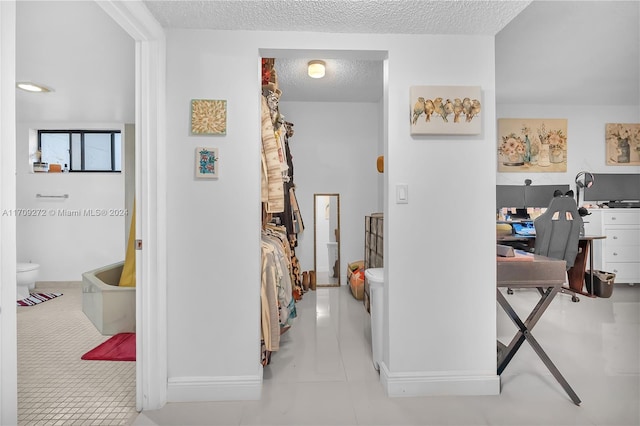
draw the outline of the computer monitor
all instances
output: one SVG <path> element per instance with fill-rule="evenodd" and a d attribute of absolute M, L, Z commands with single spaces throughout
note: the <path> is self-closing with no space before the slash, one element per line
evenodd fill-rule
<path fill-rule="evenodd" d="M 559 190 L 563 195 L 570 190 L 570 185 L 536 185 L 534 186 L 524 186 L 524 197 L 525 207 L 530 208 L 547 208 L 554 196 L 554 191 Z"/>
<path fill-rule="evenodd" d="M 592 186 L 588 188 L 584 188 L 584 201 L 601 201 L 605 202 L 612 201 L 640 201 L 640 174 L 594 174 L 594 181 Z"/>
<path fill-rule="evenodd" d="M 524 193 L 523 186 L 519 185 L 496 185 L 496 209 L 500 209 L 504 207 L 509 208 L 523 208 L 525 205 Z"/>

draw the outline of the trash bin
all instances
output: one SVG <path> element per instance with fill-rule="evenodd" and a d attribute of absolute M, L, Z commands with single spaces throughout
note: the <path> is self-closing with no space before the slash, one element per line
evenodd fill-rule
<path fill-rule="evenodd" d="M 371 334 L 372 346 L 372 353 L 374 368 L 379 371 L 379 365 L 382 360 L 383 334 L 384 300 L 383 288 L 384 280 L 384 268 L 370 268 L 365 270 L 365 278 L 368 282 L 370 295 Z"/>
<path fill-rule="evenodd" d="M 587 270 L 585 273 L 585 283 L 587 292 L 593 294 L 598 297 L 605 298 L 611 297 L 614 284 L 615 274 L 613 273 L 596 270 L 593 271 L 593 284 L 591 281 L 591 271 Z"/>

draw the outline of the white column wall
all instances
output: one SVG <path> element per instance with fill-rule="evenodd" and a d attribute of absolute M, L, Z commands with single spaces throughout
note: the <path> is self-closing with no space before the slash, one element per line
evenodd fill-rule
<path fill-rule="evenodd" d="M 202 399 L 243 399 L 259 397 L 261 370 L 259 365 L 260 263 L 259 236 L 260 169 L 259 68 L 260 49 L 321 49 L 384 50 L 389 54 L 387 79 L 389 122 L 382 137 L 387 140 L 385 178 L 391 189 L 399 182 L 409 185 L 409 205 L 385 204 L 385 242 L 387 318 L 384 382 L 391 395 L 446 393 L 498 393 L 498 378 L 495 373 L 495 260 L 494 256 L 495 108 L 493 37 L 447 36 L 393 36 L 275 32 L 256 32 L 175 30 L 167 32 L 167 86 L 168 324 L 169 400 Z M 409 86 L 426 85 L 480 85 L 483 90 L 483 134 L 475 136 L 412 138 L 409 134 Z M 228 111 L 226 136 L 189 136 L 189 108 L 191 99 L 226 99 Z M 196 146 L 219 147 L 220 179 L 199 181 L 194 178 L 194 155 Z M 462 225 L 472 219 L 474 223 L 473 242 Z"/>
<path fill-rule="evenodd" d="M 385 263 L 387 284 L 384 292 L 388 305 L 385 321 L 387 343 L 381 373 L 383 381 L 387 379 L 387 391 L 393 395 L 453 393 L 499 393 L 499 381 L 496 375 L 495 229 L 494 200 L 495 170 L 495 94 L 493 37 L 400 37 L 389 53 L 388 71 L 388 138 L 385 156 L 385 177 L 389 186 L 385 209 Z M 409 135 L 409 117 L 408 92 L 411 85 L 473 85 L 482 87 L 482 133 L 477 136 L 445 136 L 413 137 Z M 408 185 L 408 204 L 395 204 L 395 186 L 402 183 Z"/>

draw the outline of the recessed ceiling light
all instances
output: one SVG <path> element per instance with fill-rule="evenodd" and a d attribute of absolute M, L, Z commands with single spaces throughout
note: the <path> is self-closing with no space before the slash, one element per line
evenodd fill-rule
<path fill-rule="evenodd" d="M 325 62 L 321 60 L 313 60 L 309 62 L 308 63 L 308 75 L 313 78 L 321 78 L 325 76 Z"/>
<path fill-rule="evenodd" d="M 16 87 L 23 90 L 31 92 L 50 92 L 53 90 L 52 89 L 43 85 L 37 83 L 25 81 L 26 82 L 18 82 L 16 83 Z"/>

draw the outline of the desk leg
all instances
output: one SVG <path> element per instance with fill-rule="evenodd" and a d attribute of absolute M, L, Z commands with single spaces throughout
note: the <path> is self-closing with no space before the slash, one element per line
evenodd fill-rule
<path fill-rule="evenodd" d="M 525 339 L 525 332 L 529 332 L 536 324 L 555 296 L 560 289 L 557 287 L 549 287 L 545 292 L 540 288 L 537 290 L 541 292 L 542 296 L 524 323 L 521 320 L 499 289 L 497 289 L 497 299 L 499 303 L 516 326 L 518 331 L 504 352 L 498 365 L 497 374 L 501 374 L 524 341 Z"/>
<path fill-rule="evenodd" d="M 535 338 L 527 330 L 525 333 L 525 337 L 528 342 L 544 363 L 552 374 L 561 385 L 576 405 L 580 405 L 581 401 L 577 395 L 548 356 L 544 351 Z"/>
<path fill-rule="evenodd" d="M 549 287 L 543 294 L 541 298 L 524 323 L 520 319 L 515 311 L 508 302 L 499 289 L 497 289 L 497 299 L 499 303 L 513 322 L 518 327 L 518 331 L 508 346 L 502 350 L 498 362 L 497 374 L 500 375 L 504 370 L 524 341 L 526 339 L 538 355 L 545 365 L 567 393 L 575 404 L 579 405 L 581 401 L 531 333 L 532 330 L 559 290 L 559 287 Z"/>

